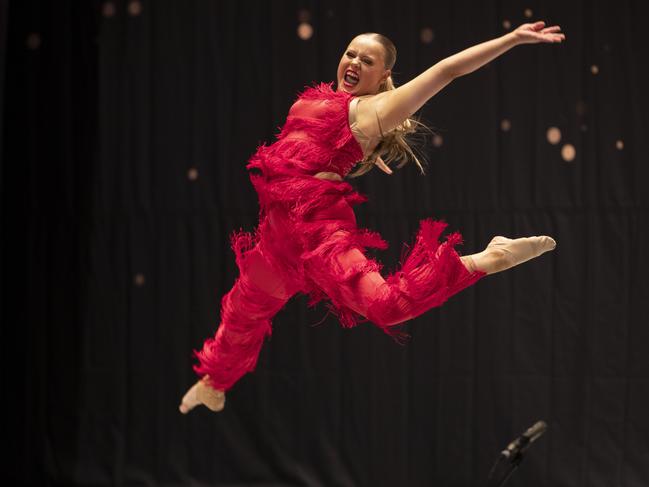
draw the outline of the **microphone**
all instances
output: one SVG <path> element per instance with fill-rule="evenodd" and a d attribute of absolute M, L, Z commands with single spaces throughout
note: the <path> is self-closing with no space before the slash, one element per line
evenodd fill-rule
<path fill-rule="evenodd" d="M 510 461 L 514 461 L 520 457 L 529 447 L 536 440 L 547 430 L 547 424 L 543 421 L 538 421 L 529 428 L 520 436 L 514 440 L 501 452 L 501 456 Z"/>
<path fill-rule="evenodd" d="M 489 474 L 487 487 L 502 487 L 505 483 L 519 466 L 524 457 L 523 455 L 533 442 L 537 440 L 547 429 L 547 424 L 543 421 L 538 421 L 529 428 L 520 436 L 511 442 L 499 455 Z"/>

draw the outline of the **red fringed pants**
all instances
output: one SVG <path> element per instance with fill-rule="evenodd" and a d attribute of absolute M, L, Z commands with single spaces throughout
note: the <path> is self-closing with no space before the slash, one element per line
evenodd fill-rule
<path fill-rule="evenodd" d="M 344 199 L 338 198 L 296 224 L 284 207 L 272 208 L 261 221 L 256 240 L 248 234 L 240 234 L 232 239 L 240 274 L 233 288 L 222 298 L 221 323 L 214 338 L 207 339 L 202 350 L 196 354 L 201 363 L 194 368 L 199 375 L 209 375 L 211 384 L 216 389 L 227 390 L 244 374 L 253 370 L 265 337 L 271 333 L 271 319 L 296 292 L 310 293 L 314 302 L 324 299 L 330 300 L 343 326 L 354 326 L 360 317 L 364 317 L 389 333 L 395 332 L 390 327 L 413 318 L 433 307 L 440 305 L 449 297 L 480 279 L 485 274 L 468 272 L 453 247 L 462 241 L 459 234 L 451 234 L 444 243 L 439 243 L 439 238 L 446 225 L 432 220 L 423 220 L 414 244 L 398 271 L 384 279 L 380 273 L 380 265 L 363 254 L 364 247 L 385 247 L 384 242 L 375 234 L 357 229 L 352 209 Z"/>

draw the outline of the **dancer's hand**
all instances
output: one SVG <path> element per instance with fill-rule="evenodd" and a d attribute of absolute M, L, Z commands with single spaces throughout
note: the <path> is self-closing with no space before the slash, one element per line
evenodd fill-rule
<path fill-rule="evenodd" d="M 387 174 L 391 175 L 393 172 L 380 156 L 379 155 L 376 159 L 375 164 L 378 168 Z"/>
<path fill-rule="evenodd" d="M 533 23 L 527 23 L 520 26 L 511 33 L 516 39 L 518 44 L 549 43 L 560 43 L 565 40 L 565 36 L 561 31 L 561 27 L 557 25 L 548 27 L 545 27 L 545 22 L 541 21 Z"/>
<path fill-rule="evenodd" d="M 225 392 L 213 389 L 207 382 L 210 378 L 206 376 L 195 383 L 186 393 L 182 399 L 179 409 L 181 413 L 186 414 L 198 405 L 202 404 L 215 412 L 221 411 L 224 407 L 225 401 Z"/>

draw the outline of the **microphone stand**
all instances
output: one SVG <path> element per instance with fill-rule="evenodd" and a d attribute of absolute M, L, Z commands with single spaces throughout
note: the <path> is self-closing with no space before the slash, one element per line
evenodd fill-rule
<path fill-rule="evenodd" d="M 490 471 L 487 487 L 499 487 L 503 486 L 513 473 L 519 466 L 523 459 L 523 453 L 517 455 L 511 459 L 507 458 L 501 453 Z"/>
<path fill-rule="evenodd" d="M 522 435 L 510 443 L 501 453 L 490 471 L 488 480 L 487 487 L 499 487 L 503 486 L 513 473 L 517 469 L 524 458 L 524 454 L 531 444 L 533 442 L 544 433 L 547 426 L 545 422 L 539 421 L 532 426 Z"/>

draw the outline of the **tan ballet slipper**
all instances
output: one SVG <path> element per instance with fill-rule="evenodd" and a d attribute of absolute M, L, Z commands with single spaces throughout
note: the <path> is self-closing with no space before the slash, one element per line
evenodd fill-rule
<path fill-rule="evenodd" d="M 508 269 L 539 256 L 548 251 L 553 250 L 556 246 L 556 242 L 550 236 L 537 236 L 512 239 L 501 236 L 496 236 L 491 241 L 483 252 L 468 257 L 470 257 L 465 264 L 468 268 L 471 264 L 476 268 L 484 272 L 491 274 Z"/>
<path fill-rule="evenodd" d="M 214 412 L 219 412 L 224 408 L 225 402 L 225 393 L 210 386 L 208 382 L 209 378 L 206 376 L 195 383 L 187 392 L 184 396 L 179 407 L 181 413 L 186 414 L 199 404 L 203 405 Z"/>

